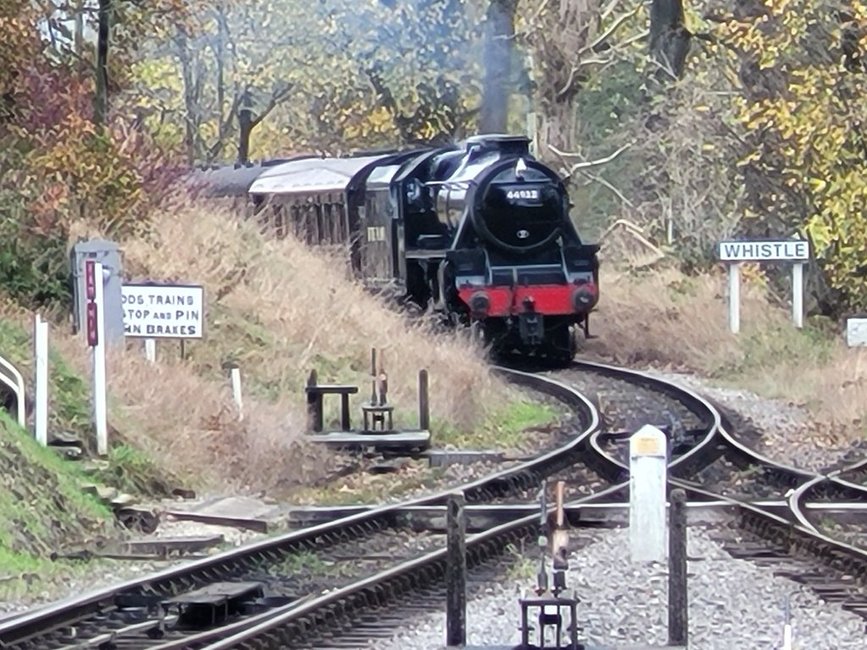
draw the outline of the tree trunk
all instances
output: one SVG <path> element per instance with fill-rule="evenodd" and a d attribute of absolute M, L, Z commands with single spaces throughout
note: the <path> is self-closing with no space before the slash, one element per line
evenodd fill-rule
<path fill-rule="evenodd" d="M 517 0 L 490 0 L 486 17 L 485 38 L 483 97 L 479 125 L 480 133 L 502 133 L 508 130 L 508 113 L 512 82 L 512 63 L 514 48 L 514 22 Z"/>
<path fill-rule="evenodd" d="M 681 77 L 683 73 L 692 35 L 686 28 L 684 24 L 684 10 L 682 0 L 652 0 L 650 15 L 650 51 L 652 56 L 661 67 L 655 75 L 658 81 L 677 79 Z"/>
<path fill-rule="evenodd" d="M 570 152 L 575 151 L 578 147 L 576 141 L 576 134 L 578 126 L 578 112 L 574 102 L 571 97 L 570 100 L 561 102 L 542 100 L 542 115 L 538 135 L 539 155 L 545 158 L 553 160 L 557 158 L 550 149 L 552 145 L 561 151 Z"/>
<path fill-rule="evenodd" d="M 189 49 L 189 39 L 183 30 L 179 29 L 176 41 L 177 47 L 177 54 L 181 67 L 183 86 L 185 110 L 184 123 L 184 147 L 186 151 L 187 162 L 192 165 L 196 159 L 196 149 L 199 121 L 199 113 L 193 67 Z"/>
<path fill-rule="evenodd" d="M 558 159 L 549 147 L 571 152 L 576 149 L 577 119 L 576 102 L 581 89 L 589 78 L 589 71 L 583 64 L 584 57 L 596 55 L 586 50 L 597 37 L 599 33 L 602 0 L 551 0 L 545 4 L 545 9 L 537 15 L 531 34 L 527 38 L 532 49 L 535 110 L 540 116 L 538 134 L 538 156 L 549 161 Z"/>
<path fill-rule="evenodd" d="M 99 0 L 98 11 L 98 30 L 96 76 L 96 89 L 94 107 L 94 124 L 100 128 L 104 126 L 107 120 L 108 110 L 108 77 L 107 62 L 109 46 L 111 0 Z"/>
<path fill-rule="evenodd" d="M 254 123 L 252 115 L 252 108 L 249 90 L 245 90 L 238 114 L 239 130 L 239 134 L 237 158 L 237 164 L 242 165 L 246 164 L 249 159 L 250 143 L 250 138 Z"/>

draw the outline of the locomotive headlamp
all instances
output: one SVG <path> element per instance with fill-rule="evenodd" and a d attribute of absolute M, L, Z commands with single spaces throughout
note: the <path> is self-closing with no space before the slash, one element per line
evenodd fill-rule
<path fill-rule="evenodd" d="M 478 291 L 471 296 L 469 302 L 470 309 L 474 315 L 481 316 L 487 315 L 491 305 L 489 296 L 484 291 Z"/>
<path fill-rule="evenodd" d="M 597 293 L 595 284 L 587 282 L 578 285 L 572 295 L 572 302 L 576 311 L 585 311 L 594 306 L 597 301 Z"/>

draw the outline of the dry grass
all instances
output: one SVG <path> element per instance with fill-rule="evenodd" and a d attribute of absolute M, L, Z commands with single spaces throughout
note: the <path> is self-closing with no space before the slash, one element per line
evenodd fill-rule
<path fill-rule="evenodd" d="M 592 330 L 600 337 L 586 343 L 584 352 L 633 367 L 688 370 L 728 385 L 749 389 L 759 394 L 806 406 L 826 437 L 833 439 L 867 433 L 867 349 L 848 349 L 840 329 L 820 319 L 810 319 L 803 330 L 793 328 L 788 309 L 778 306 L 766 290 L 759 270 L 746 267 L 742 284 L 741 333 L 733 336 L 728 330 L 725 271 L 691 278 L 661 263 L 641 270 L 603 267 L 602 296 L 598 313 L 592 320 Z M 608 257 L 616 258 L 609 249 Z"/>
<path fill-rule="evenodd" d="M 311 483 L 324 474 L 329 466 L 329 453 L 305 443 L 305 404 L 303 387 L 310 370 L 316 367 L 321 383 L 349 383 L 361 385 L 352 405 L 353 425 L 358 425 L 360 401 L 368 399 L 370 347 L 383 349 L 391 402 L 396 405 L 395 422 L 411 427 L 416 421 L 417 372 L 423 367 L 430 371 L 432 417 L 461 431 L 476 428 L 507 407 L 516 394 L 491 374 L 479 349 L 455 336 L 429 334 L 422 323 L 412 323 L 346 278 L 343 262 L 315 252 L 293 240 L 265 240 L 250 223 L 238 222 L 223 211 L 191 207 L 155 216 L 159 240 L 127 242 L 122 248 L 127 281 L 156 280 L 204 284 L 206 305 L 206 340 L 187 343 L 187 360 L 180 361 L 177 342 L 160 343 L 158 364 L 153 366 L 144 361 L 141 342 L 110 352 L 109 387 L 113 422 L 137 446 L 153 453 L 175 471 L 189 470 L 253 489 L 276 489 Z M 229 391 L 227 363 L 238 363 L 244 380 L 245 419 L 238 421 Z M 87 360 L 80 339 L 55 335 L 53 343 L 87 375 Z M 336 403 L 325 414 L 336 425 Z"/>

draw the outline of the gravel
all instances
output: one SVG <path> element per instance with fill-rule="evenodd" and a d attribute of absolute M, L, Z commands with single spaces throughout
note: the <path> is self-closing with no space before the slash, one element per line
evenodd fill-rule
<path fill-rule="evenodd" d="M 761 433 L 761 452 L 776 461 L 806 470 L 820 472 L 842 460 L 854 448 L 851 443 L 834 444 L 816 435 L 817 429 L 806 409 L 783 400 L 763 398 L 747 390 L 718 387 L 703 379 L 687 374 L 649 370 L 647 374 L 669 380 L 691 389 L 734 412 L 747 424 Z M 744 432 L 737 427 L 732 433 L 737 437 Z M 861 454 L 867 453 L 867 448 Z"/>
<path fill-rule="evenodd" d="M 732 559 L 703 527 L 690 526 L 688 541 L 689 558 L 690 646 L 704 650 L 775 650 L 782 647 L 785 599 L 789 595 L 795 647 L 845 650 L 865 647 L 864 620 L 832 604 L 823 603 L 811 590 L 792 581 L 774 576 L 771 568 L 762 568 L 749 561 Z M 593 645 L 665 644 L 667 640 L 667 577 L 665 565 L 654 563 L 633 563 L 628 560 L 629 537 L 627 528 L 579 533 L 593 540 L 571 556 L 566 585 L 579 596 L 579 639 Z M 532 577 L 519 584 L 498 585 L 467 604 L 467 645 L 517 645 L 520 641 L 518 591 L 534 586 Z M 409 624 L 411 628 L 389 640 L 372 643 L 369 647 L 392 650 L 444 648 L 445 616 L 441 611 Z"/>

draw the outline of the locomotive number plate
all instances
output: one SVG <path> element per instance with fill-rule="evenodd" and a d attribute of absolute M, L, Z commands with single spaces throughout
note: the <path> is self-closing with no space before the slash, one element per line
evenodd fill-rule
<path fill-rule="evenodd" d="M 537 200 L 539 197 L 539 190 L 535 189 L 529 189 L 523 190 L 509 190 L 506 194 L 506 198 L 511 200 L 514 199 L 526 199 Z"/>

